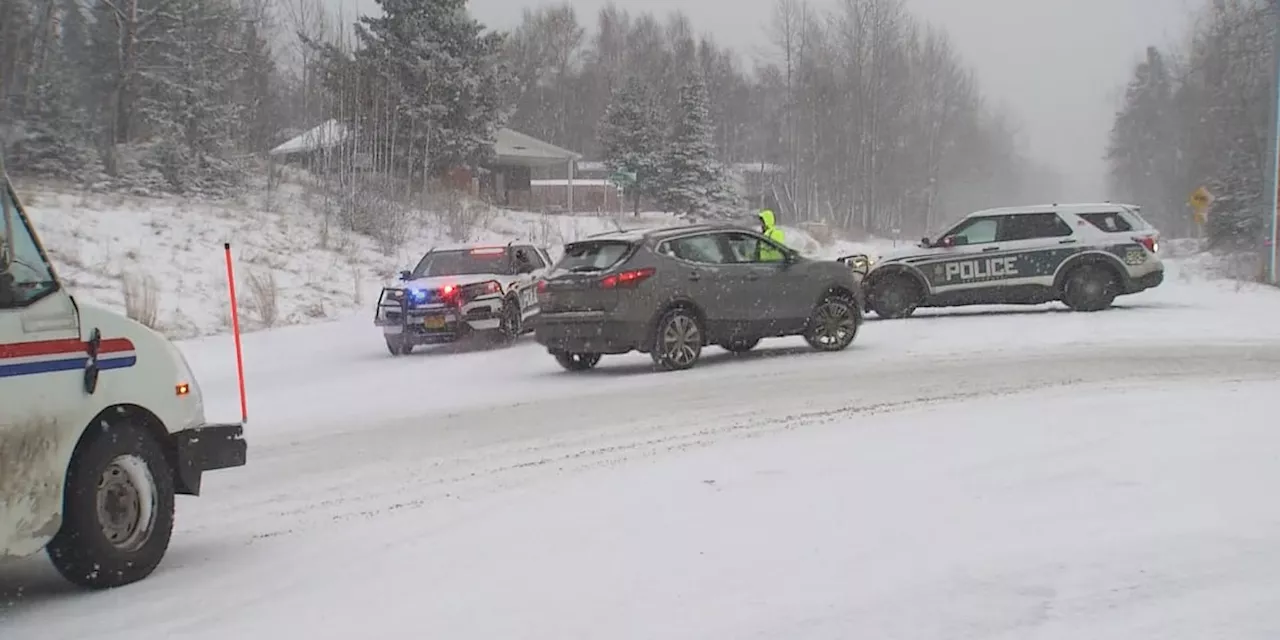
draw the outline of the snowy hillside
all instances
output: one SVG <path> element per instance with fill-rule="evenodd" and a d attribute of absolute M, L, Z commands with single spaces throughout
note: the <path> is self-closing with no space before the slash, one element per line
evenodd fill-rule
<path fill-rule="evenodd" d="M 192 199 L 96 193 L 58 186 L 19 183 L 19 193 L 61 275 L 80 298 L 124 311 L 127 288 L 135 300 L 154 299 L 158 327 L 175 338 L 223 333 L 230 328 L 223 243 L 233 243 L 242 324 L 246 330 L 319 321 L 368 311 L 379 291 L 399 270 L 411 267 L 430 246 L 455 243 L 447 229 L 458 226 L 432 212 L 414 212 L 405 243 L 399 250 L 384 251 L 374 239 L 326 223 L 315 198 L 299 185 L 287 184 L 269 196 L 265 190 L 229 200 Z M 611 229 L 661 225 L 675 220 L 660 212 L 613 217 L 552 215 L 483 209 L 470 224 L 466 241 L 483 242 L 531 241 L 549 247 L 554 256 L 563 243 Z M 857 248 L 846 243 L 824 244 L 798 229 L 787 229 L 789 244 L 810 255 L 832 255 Z"/>

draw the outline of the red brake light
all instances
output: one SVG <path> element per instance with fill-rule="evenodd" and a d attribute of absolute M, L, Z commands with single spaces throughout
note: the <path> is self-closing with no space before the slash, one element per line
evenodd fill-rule
<path fill-rule="evenodd" d="M 1149 252 L 1154 253 L 1158 252 L 1158 238 L 1155 236 L 1141 236 L 1132 238 L 1137 242 L 1143 245 Z"/>
<path fill-rule="evenodd" d="M 634 287 L 655 274 L 656 270 L 653 268 L 645 268 L 643 269 L 627 271 L 607 276 L 600 281 L 601 287 L 606 289 L 623 288 L 629 288 Z"/>
<path fill-rule="evenodd" d="M 540 280 L 537 284 L 537 291 L 540 293 L 546 292 L 548 289 L 548 282 L 545 280 Z"/>

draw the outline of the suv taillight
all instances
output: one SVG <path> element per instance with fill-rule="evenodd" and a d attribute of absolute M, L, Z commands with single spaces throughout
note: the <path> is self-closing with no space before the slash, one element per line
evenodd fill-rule
<path fill-rule="evenodd" d="M 655 268 L 643 268 L 645 269 L 632 270 L 610 275 L 605 277 L 600 280 L 600 286 L 605 289 L 633 288 L 656 273 Z"/>
<path fill-rule="evenodd" d="M 1158 252 L 1158 237 L 1153 235 L 1151 236 L 1143 236 L 1133 237 L 1134 241 L 1138 242 L 1144 246 L 1149 252 L 1154 253 Z"/>
<path fill-rule="evenodd" d="M 537 290 L 539 293 L 543 293 L 547 291 L 549 286 L 547 280 L 539 280 L 537 284 Z"/>

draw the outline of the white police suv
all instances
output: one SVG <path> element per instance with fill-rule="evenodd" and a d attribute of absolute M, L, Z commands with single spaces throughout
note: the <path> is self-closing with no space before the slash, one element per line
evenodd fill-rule
<path fill-rule="evenodd" d="M 453 342 L 476 331 L 491 334 L 509 343 L 529 330 L 529 321 L 539 313 L 536 283 L 550 265 L 550 258 L 544 249 L 528 244 L 512 243 L 504 246 L 468 246 L 434 249 L 424 255 L 413 270 L 400 272 L 401 285 L 383 288 L 377 304 L 374 323 L 382 328 L 387 347 L 392 355 L 409 354 L 415 346 Z"/>
<path fill-rule="evenodd" d="M 917 308 L 999 304 L 1041 304 L 1057 300 L 1078 311 L 1097 311 L 1109 308 L 1117 296 L 1136 293 L 1162 284 L 1164 269 L 1158 254 L 1159 232 L 1141 217 L 1137 206 L 1105 203 L 1101 204 L 1060 204 L 992 209 L 971 213 L 934 241 L 924 238 L 919 246 L 881 256 L 879 260 L 862 253 L 841 259 L 862 274 L 867 306 L 882 318 L 903 318 L 911 315 Z"/>

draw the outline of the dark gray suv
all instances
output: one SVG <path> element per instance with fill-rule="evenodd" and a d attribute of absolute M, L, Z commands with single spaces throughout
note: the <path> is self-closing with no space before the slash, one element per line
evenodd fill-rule
<path fill-rule="evenodd" d="M 537 288 L 541 313 L 535 329 L 536 338 L 567 370 L 586 370 L 598 365 L 602 355 L 638 351 L 650 354 L 658 370 L 688 369 L 696 363 L 704 345 L 715 344 L 734 352 L 746 352 L 768 337 L 803 335 L 813 348 L 824 351 L 842 351 L 853 341 L 862 321 L 860 290 L 853 271 L 839 262 L 811 260 L 752 231 L 725 225 L 693 225 L 603 234 L 566 245 L 565 253 Z"/>

